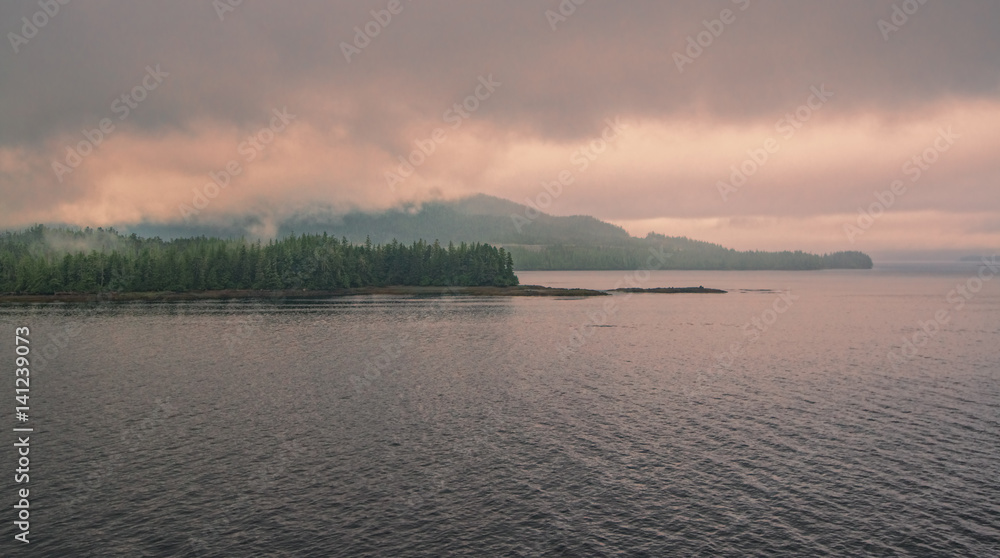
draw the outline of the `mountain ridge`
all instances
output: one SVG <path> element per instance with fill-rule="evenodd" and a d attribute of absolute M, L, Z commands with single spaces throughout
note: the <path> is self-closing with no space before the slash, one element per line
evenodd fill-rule
<path fill-rule="evenodd" d="M 396 241 L 408 243 L 418 240 L 447 242 L 488 243 L 504 247 L 513 254 L 518 270 L 569 269 L 639 269 L 646 265 L 650 249 L 665 251 L 671 255 L 661 266 L 666 269 L 784 269 L 872 268 L 871 258 L 860 252 L 842 252 L 820 255 L 797 251 L 737 251 L 712 243 L 681 237 L 671 237 L 651 232 L 645 237 L 633 237 L 623 228 L 588 215 L 554 216 L 506 199 L 484 194 L 478 194 L 454 200 L 435 200 L 416 205 L 403 205 L 380 211 L 351 211 L 340 215 L 326 209 L 297 213 L 274 224 L 274 234 L 279 238 L 298 233 L 326 233 L 358 243 L 368 240 L 380 244 Z M 262 223 L 261 217 L 251 215 L 233 219 L 227 224 L 176 223 L 146 224 L 122 228 L 141 235 L 167 238 L 202 235 L 224 237 L 253 236 L 246 233 Z"/>

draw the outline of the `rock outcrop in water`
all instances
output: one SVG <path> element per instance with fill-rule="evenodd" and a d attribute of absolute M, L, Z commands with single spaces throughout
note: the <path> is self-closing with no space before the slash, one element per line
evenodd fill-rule
<path fill-rule="evenodd" d="M 724 294 L 728 291 L 698 286 L 700 287 L 686 287 L 680 288 L 668 287 L 646 288 L 622 288 L 614 289 L 615 292 L 642 293 L 672 294 L 687 293 L 718 294 Z"/>

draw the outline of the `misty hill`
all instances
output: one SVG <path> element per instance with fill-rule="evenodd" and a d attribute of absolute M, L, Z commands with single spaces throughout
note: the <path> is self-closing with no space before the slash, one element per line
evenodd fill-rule
<path fill-rule="evenodd" d="M 552 216 L 505 199 L 481 194 L 458 200 L 429 202 L 419 207 L 407 206 L 380 212 L 353 212 L 340 216 L 329 210 L 292 216 L 277 225 L 277 237 L 306 233 L 324 233 L 356 243 L 370 241 L 377 244 L 390 243 L 394 240 L 407 244 L 420 239 L 438 240 L 445 245 L 449 242 L 488 243 L 505 247 L 512 254 L 517 270 L 572 269 L 639 269 L 649 267 L 650 250 L 669 254 L 662 263 L 658 261 L 653 266 L 668 269 L 783 269 L 872 268 L 871 258 L 861 252 L 841 252 L 823 255 L 787 251 L 781 252 L 735 251 L 716 244 L 652 233 L 643 238 L 632 237 L 621 227 L 587 216 Z M 226 224 L 146 224 L 130 229 L 140 235 L 172 238 L 202 235 L 225 238 L 245 236 L 261 221 L 251 215 Z"/>
<path fill-rule="evenodd" d="M 494 244 L 539 245 L 581 244 L 592 245 L 623 246 L 634 240 L 624 229 L 589 216 L 558 217 L 540 213 L 531 223 L 526 223 L 525 206 L 503 199 L 482 194 L 454 201 L 425 203 L 420 208 L 408 207 L 376 213 L 353 212 L 335 220 L 328 217 L 296 216 L 280 224 L 279 235 L 302 232 L 325 232 L 337 236 L 345 236 L 351 241 L 362 242 L 368 237 L 375 243 L 390 242 L 394 239 L 406 243 L 420 238 L 437 239 L 443 242 L 490 242 Z M 519 215 L 524 220 L 518 228 L 511 215 Z"/>
<path fill-rule="evenodd" d="M 872 260 L 861 252 L 842 252 L 820 256 L 799 251 L 786 252 L 735 251 L 716 244 L 652 233 L 643 238 L 632 237 L 621 227 L 587 216 L 552 216 L 504 199 L 480 194 L 455 201 L 425 203 L 421 208 L 410 207 L 376 213 L 352 212 L 336 220 L 319 217 L 296 217 L 281 224 L 279 234 L 324 232 L 356 242 L 362 242 L 369 238 L 376 243 L 386 243 L 395 240 L 406 243 L 422 238 L 456 242 L 478 242 L 503 245 L 513 256 L 517 270 L 569 269 L 638 269 L 650 266 L 651 250 L 669 254 L 664 262 L 655 261 L 652 266 L 667 269 L 777 269 L 872 268 Z"/>

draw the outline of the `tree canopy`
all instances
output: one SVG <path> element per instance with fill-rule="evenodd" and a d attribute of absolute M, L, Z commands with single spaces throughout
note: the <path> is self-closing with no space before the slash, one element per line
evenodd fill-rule
<path fill-rule="evenodd" d="M 113 229 L 93 229 L 75 230 L 38 225 L 26 230 L 0 234 L 0 292 L 27 294 L 118 292 L 183 291 L 234 289 L 298 289 L 321 290 L 369 286 L 406 285 L 439 286 L 508 286 L 517 284 L 510 252 L 482 243 L 443 246 L 421 240 L 405 245 L 395 241 L 383 245 L 355 244 L 323 234 L 293 235 L 267 242 L 201 237 L 170 240 L 123 235 Z"/>

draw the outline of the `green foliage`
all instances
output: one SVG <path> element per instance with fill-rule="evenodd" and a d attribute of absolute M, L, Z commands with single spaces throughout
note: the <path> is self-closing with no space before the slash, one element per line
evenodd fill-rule
<path fill-rule="evenodd" d="M 610 270 L 633 269 L 738 270 L 791 270 L 846 269 L 871 269 L 873 264 L 869 256 L 860 252 L 839 252 L 822 256 L 798 251 L 767 252 L 763 251 L 737 251 L 710 243 L 652 233 L 643 239 L 635 238 L 624 245 L 559 244 L 543 246 L 505 246 L 517 262 L 519 270 Z M 665 259 L 657 258 L 653 254 L 666 255 Z"/>
<path fill-rule="evenodd" d="M 443 246 L 419 240 L 407 246 L 396 241 L 382 245 L 358 245 L 323 234 L 292 236 L 266 243 L 204 237 L 167 240 L 122 235 L 113 229 L 82 230 L 54 229 L 38 225 L 27 230 L 0 234 L 0 292 L 47 294 L 58 292 L 126 292 L 240 289 L 300 289 L 321 290 L 352 287 L 399 285 L 509 286 L 517 284 L 510 253 L 482 243 Z"/>

